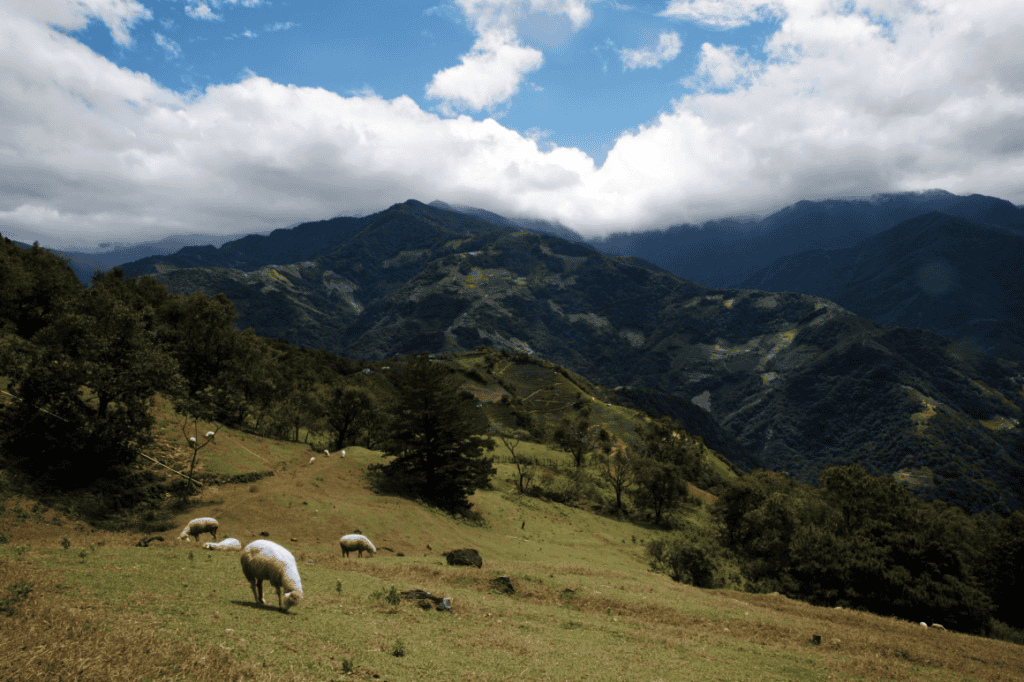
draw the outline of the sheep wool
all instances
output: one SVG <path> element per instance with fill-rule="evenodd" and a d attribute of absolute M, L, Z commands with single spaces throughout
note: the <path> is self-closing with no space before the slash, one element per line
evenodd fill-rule
<path fill-rule="evenodd" d="M 367 537 L 357 534 L 350 534 L 342 537 L 339 542 L 343 553 L 343 557 L 348 557 L 349 553 L 353 551 L 358 551 L 360 559 L 364 550 L 372 556 L 376 553 L 376 548 Z"/>
<path fill-rule="evenodd" d="M 203 548 L 210 550 L 235 551 L 242 549 L 240 541 L 234 538 L 228 538 L 216 543 L 212 542 L 204 543 Z"/>
<path fill-rule="evenodd" d="M 268 540 L 256 540 L 245 547 L 240 559 L 243 572 L 250 585 L 257 603 L 264 604 L 263 580 L 267 580 L 277 589 L 280 609 L 284 612 L 302 601 L 303 597 L 302 585 L 294 556 L 285 548 Z M 282 599 L 282 588 L 285 594 Z"/>
<path fill-rule="evenodd" d="M 219 525 L 216 519 L 209 517 L 204 517 L 191 520 L 179 536 L 179 540 L 189 541 L 194 540 L 198 541 L 198 536 L 203 533 L 211 533 L 215 542 L 216 540 L 216 535 Z"/>

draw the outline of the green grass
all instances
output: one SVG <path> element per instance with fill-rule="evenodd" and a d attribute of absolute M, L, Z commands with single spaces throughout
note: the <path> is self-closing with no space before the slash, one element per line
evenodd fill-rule
<path fill-rule="evenodd" d="M 0 547 L 0 595 L 9 595 L 0 624 L 9 641 L 0 651 L 0 680 L 250 680 L 595 680 L 1007 680 L 1024 675 L 1024 650 L 1012 644 L 946 632 L 855 611 L 817 608 L 781 597 L 683 586 L 649 570 L 643 550 L 664 532 L 577 508 L 513 493 L 511 465 L 499 464 L 493 490 L 477 492 L 471 499 L 484 521 L 472 524 L 404 499 L 372 495 L 363 480 L 366 465 L 380 460 L 380 452 L 348 447 L 346 457 L 319 458 L 310 466 L 308 445 L 256 439 L 223 429 L 217 443 L 201 451 L 207 471 L 214 471 L 242 445 L 266 460 L 287 466 L 257 483 L 209 486 L 191 509 L 175 516 L 165 541 L 144 549 L 133 546 L 142 534 L 100 532 L 80 524 L 53 525 L 51 512 L 15 516 L 14 508 L 34 509 L 31 500 L 0 499 L 0 528 L 10 539 Z M 268 606 L 256 605 L 234 552 L 210 552 L 175 540 L 176 532 L 191 518 L 207 514 L 220 520 L 220 537 L 237 537 L 243 545 L 264 535 L 290 549 L 298 561 L 306 600 L 286 614 L 278 612 L 276 591 L 265 585 Z M 394 605 L 384 597 L 393 590 L 420 589 L 452 600 L 452 612 L 425 611 L 407 600 Z M 358 528 L 379 547 L 376 557 L 341 559 L 337 538 Z M 442 551 L 475 547 L 485 559 L 482 569 L 446 566 Z M 709 508 L 697 505 L 683 511 L 687 522 L 713 532 Z M 521 452 L 568 463 L 569 455 L 526 443 Z M 510 575 L 517 591 L 509 597 L 492 590 L 491 579 Z"/>

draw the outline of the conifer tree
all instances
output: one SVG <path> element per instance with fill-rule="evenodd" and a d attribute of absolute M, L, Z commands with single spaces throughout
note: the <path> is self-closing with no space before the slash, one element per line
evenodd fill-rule
<path fill-rule="evenodd" d="M 489 479 L 496 471 L 492 458 L 483 457 L 484 449 L 493 449 L 496 441 L 481 435 L 488 427 L 481 422 L 470 393 L 460 390 L 460 379 L 432 361 L 425 352 L 410 358 L 392 378 L 397 395 L 389 439 L 384 445 L 384 457 L 395 458 L 387 465 L 371 465 L 370 469 L 381 487 L 402 492 L 451 513 L 467 513 L 470 508 L 469 497 L 475 490 L 489 486 Z"/>

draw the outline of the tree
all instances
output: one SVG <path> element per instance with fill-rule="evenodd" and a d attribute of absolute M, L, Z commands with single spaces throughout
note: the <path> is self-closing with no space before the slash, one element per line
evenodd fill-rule
<path fill-rule="evenodd" d="M 336 384 L 329 388 L 329 401 L 326 407 L 326 418 L 332 430 L 333 435 L 329 449 L 333 451 L 338 450 L 348 445 L 359 421 L 368 413 L 375 409 L 375 400 L 365 388 Z"/>
<path fill-rule="evenodd" d="M 492 427 L 492 432 L 499 438 L 509 451 L 517 470 L 516 488 L 521 494 L 526 492 L 524 484 L 533 478 L 533 463 L 521 454 L 517 455 L 515 450 L 534 429 L 535 425 L 533 417 L 520 406 L 512 407 L 512 413 L 517 425 L 514 429 L 506 430 L 501 430 L 496 427 Z"/>
<path fill-rule="evenodd" d="M 221 292 L 212 298 L 200 292 L 195 292 L 187 297 L 175 296 L 164 301 L 157 313 L 160 319 L 160 340 L 170 351 L 178 362 L 181 372 L 188 384 L 188 395 L 194 396 L 205 388 L 216 384 L 216 378 L 227 370 L 236 350 L 236 341 L 239 334 L 231 322 L 238 317 L 232 302 Z"/>
<path fill-rule="evenodd" d="M 85 291 L 76 299 L 63 299 L 52 307 L 49 324 L 33 336 L 31 348 L 21 345 L 19 361 L 9 368 L 11 392 L 19 398 L 18 404 L 2 409 L 0 433 L 6 455 L 57 487 L 80 486 L 91 482 L 111 468 L 131 463 L 141 449 L 152 442 L 150 409 L 157 389 L 173 394 L 184 390 L 176 362 L 159 348 L 144 312 L 132 309 L 116 293 L 115 286 L 100 286 Z"/>
<path fill-rule="evenodd" d="M 390 437 L 385 444 L 383 457 L 395 458 L 387 465 L 371 465 L 370 470 L 380 484 L 388 481 L 390 490 L 401 489 L 407 494 L 451 513 L 467 513 L 471 507 L 468 498 L 475 490 L 489 486 L 489 478 L 497 471 L 492 465 L 494 459 L 482 457 L 484 449 L 493 449 L 496 441 L 479 435 L 475 405 L 472 394 L 460 390 L 460 378 L 447 372 L 444 367 L 431 361 L 427 353 L 421 353 L 406 361 L 392 379 L 397 395 Z"/>
<path fill-rule="evenodd" d="M 622 493 L 628 490 L 633 485 L 637 474 L 633 459 L 628 454 L 625 443 L 620 439 L 616 439 L 614 445 L 603 448 L 596 456 L 597 465 L 602 476 L 612 487 L 616 495 L 616 509 L 622 510 Z"/>
<path fill-rule="evenodd" d="M 590 425 L 591 407 L 587 405 L 579 409 L 575 416 L 564 415 L 552 432 L 551 438 L 557 446 L 571 454 L 576 469 L 580 469 L 585 465 L 587 455 L 595 450 L 601 444 L 610 442 L 610 434 L 602 427 L 594 427 Z M 577 393 L 578 400 L 582 397 Z"/>
<path fill-rule="evenodd" d="M 0 270 L 3 274 L 3 284 L 0 288 L 0 331 L 6 329 L 26 340 L 30 340 L 36 333 L 50 322 L 49 314 L 61 300 L 77 298 L 84 288 L 66 262 L 47 250 L 41 248 L 36 241 L 30 249 L 24 249 L 9 239 L 4 238 L 0 244 Z"/>
<path fill-rule="evenodd" d="M 696 480 L 702 473 L 704 467 L 701 443 L 687 434 L 680 435 L 683 425 L 678 421 L 663 416 L 660 420 L 639 424 L 637 428 L 639 457 L 634 464 L 635 482 L 633 497 L 636 504 L 653 512 L 656 523 L 661 523 L 662 516 L 687 497 L 687 481 Z"/>

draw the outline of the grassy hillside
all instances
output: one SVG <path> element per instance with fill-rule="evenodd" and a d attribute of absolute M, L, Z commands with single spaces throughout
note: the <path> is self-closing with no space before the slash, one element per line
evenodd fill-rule
<path fill-rule="evenodd" d="M 222 431 L 199 455 L 202 470 L 227 474 L 270 468 L 275 474 L 253 483 L 208 485 L 192 509 L 182 510 L 162 532 L 165 541 L 148 548 L 133 547 L 142 534 L 99 531 L 15 496 L 0 503 L 0 612 L 0 626 L 6 645 L 0 649 L 0 680 L 338 680 L 342 678 L 392 680 L 861 680 L 1012 680 L 1024 676 L 1024 650 L 1020 646 L 935 629 L 860 612 L 812 607 L 783 597 L 689 587 L 648 571 L 643 547 L 660 533 L 566 506 L 512 494 L 510 466 L 500 464 L 494 490 L 477 492 L 473 499 L 485 522 L 475 526 L 402 499 L 376 496 L 368 491 L 361 474 L 380 454 L 358 447 L 346 448 L 346 457 L 315 457 L 306 446 Z M 238 538 L 244 545 L 264 534 L 292 550 L 299 562 L 306 600 L 289 614 L 255 604 L 235 553 L 208 552 L 174 539 L 189 518 L 208 515 L 218 517 L 222 536 Z M 412 602 L 389 603 L 389 590 L 421 589 L 452 600 L 452 612 L 423 611 Z M 357 529 L 369 536 L 380 550 L 372 559 L 341 558 L 337 537 Z M 485 560 L 482 569 L 447 566 L 440 552 L 463 547 L 477 548 Z M 493 591 L 490 579 L 510 575 L 517 591 L 512 597 Z M 696 504 L 688 511 L 691 523 L 707 526 L 707 508 Z"/>

